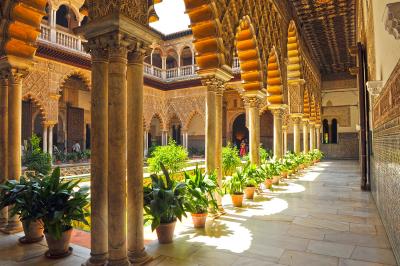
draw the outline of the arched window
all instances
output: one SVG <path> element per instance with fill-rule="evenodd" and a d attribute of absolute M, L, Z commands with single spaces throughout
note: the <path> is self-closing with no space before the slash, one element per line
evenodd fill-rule
<path fill-rule="evenodd" d="M 158 68 L 162 68 L 162 63 L 161 50 L 157 49 L 155 49 L 152 54 L 152 65 L 158 67 Z"/>
<path fill-rule="evenodd" d="M 322 139 L 323 144 L 328 144 L 329 142 L 329 126 L 328 121 L 329 120 L 325 119 L 323 121 L 323 141 Z"/>
<path fill-rule="evenodd" d="M 188 66 L 193 64 L 193 58 L 192 49 L 191 51 L 190 47 L 186 47 L 182 50 L 181 55 L 181 66 Z"/>
<path fill-rule="evenodd" d="M 336 144 L 338 143 L 338 130 L 337 119 L 332 119 L 331 130 L 331 143 Z"/>
<path fill-rule="evenodd" d="M 76 15 L 73 10 L 69 7 L 65 5 L 61 5 L 57 11 L 56 14 L 56 24 L 63 27 L 71 30 L 79 25 L 79 23 Z"/>

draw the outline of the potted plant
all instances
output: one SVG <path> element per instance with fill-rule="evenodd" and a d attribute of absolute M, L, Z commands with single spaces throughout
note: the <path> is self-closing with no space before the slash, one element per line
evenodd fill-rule
<path fill-rule="evenodd" d="M 272 178 L 272 183 L 275 185 L 279 184 L 280 179 L 280 175 L 282 167 L 282 166 L 279 161 L 271 161 L 268 165 L 270 174 Z"/>
<path fill-rule="evenodd" d="M 269 165 L 269 163 L 267 162 L 263 164 L 257 169 L 258 173 L 258 176 L 262 177 L 264 183 L 266 188 L 269 189 L 273 188 L 272 187 L 272 177 Z"/>
<path fill-rule="evenodd" d="M 226 176 L 231 176 L 232 174 L 236 169 L 236 168 L 240 166 L 241 162 L 237 148 L 230 143 L 228 143 L 228 145 L 222 149 L 222 161 L 223 175 Z"/>
<path fill-rule="evenodd" d="M 88 195 L 88 187 L 79 188 L 78 184 L 81 180 L 73 180 L 65 182 L 60 179 L 60 169 L 58 166 L 51 174 L 39 180 L 39 186 L 38 195 L 40 203 L 40 208 L 38 216 L 43 220 L 45 236 L 49 249 L 45 255 L 50 258 L 59 258 L 67 256 L 73 251 L 69 246 L 70 240 L 73 228 L 72 225 L 73 221 L 80 222 L 88 225 L 86 218 L 90 215 L 86 207 L 89 203 Z"/>
<path fill-rule="evenodd" d="M 249 163 L 247 163 L 243 170 L 245 174 L 245 185 L 244 183 L 245 191 L 244 189 L 246 199 L 253 199 L 255 191 L 260 179 L 259 176 L 259 171 L 257 171 L 257 167 L 256 165 L 252 165 Z"/>
<path fill-rule="evenodd" d="M 171 179 L 168 172 L 161 162 L 160 166 L 163 172 L 164 176 L 159 176 L 155 174 L 151 175 L 152 182 L 148 186 L 144 187 L 144 200 L 145 222 L 151 222 L 151 227 L 153 231 L 156 230 L 158 238 L 160 244 L 165 244 L 173 242 L 173 237 L 176 221 L 177 219 L 181 220 L 183 215 L 186 217 L 185 209 L 186 189 L 186 184 Z"/>
<path fill-rule="evenodd" d="M 41 241 L 43 238 L 43 223 L 40 217 L 40 203 L 38 199 L 38 180 L 34 177 L 27 179 L 22 176 L 19 181 L 15 180 L 9 180 L 4 185 L 0 185 L 1 192 L 0 195 L 0 209 L 9 206 L 11 209 L 11 216 L 18 215 L 22 223 L 25 236 L 19 238 L 19 242 L 23 244 L 35 243 Z"/>
<path fill-rule="evenodd" d="M 184 173 L 185 182 L 187 189 L 186 199 L 185 206 L 187 210 L 191 213 L 193 223 L 195 228 L 204 228 L 206 221 L 209 209 L 215 212 L 218 208 L 217 202 L 214 198 L 215 193 L 218 187 L 215 174 L 209 175 L 205 173 L 203 174 L 200 169 L 196 165 L 196 168 L 192 174 Z"/>
<path fill-rule="evenodd" d="M 242 206 L 243 198 L 243 191 L 245 183 L 245 175 L 243 171 L 241 170 L 237 170 L 230 179 L 225 180 L 224 186 L 225 190 L 225 192 L 230 194 L 231 196 L 232 202 L 234 207 L 240 207 Z"/>

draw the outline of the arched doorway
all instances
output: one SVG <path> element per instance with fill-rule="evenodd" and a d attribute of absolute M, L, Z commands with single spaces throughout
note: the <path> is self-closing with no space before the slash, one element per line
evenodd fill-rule
<path fill-rule="evenodd" d="M 150 127 L 148 139 L 148 145 L 149 147 L 156 146 L 160 146 L 161 144 L 161 135 L 162 137 L 161 124 L 162 124 L 161 119 L 157 116 L 159 115 L 155 115 L 152 119 L 150 125 Z"/>
<path fill-rule="evenodd" d="M 238 148 L 240 148 L 240 143 L 244 140 L 247 144 L 248 142 L 249 136 L 249 132 L 247 127 L 246 126 L 246 115 L 243 113 L 238 116 L 234 121 L 232 127 L 232 139 L 233 145 L 234 145 Z"/>
<path fill-rule="evenodd" d="M 182 141 L 181 140 L 181 130 L 182 126 L 180 121 L 176 114 L 171 118 L 170 123 L 170 129 L 169 136 L 177 143 L 175 144 L 181 145 Z"/>
<path fill-rule="evenodd" d="M 190 121 L 188 125 L 188 145 L 189 155 L 192 156 L 204 156 L 205 150 L 205 122 L 203 117 L 198 113 L 194 114 Z"/>

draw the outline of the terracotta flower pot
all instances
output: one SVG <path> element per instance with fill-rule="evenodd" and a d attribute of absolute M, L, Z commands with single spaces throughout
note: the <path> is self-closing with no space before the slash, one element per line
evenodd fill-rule
<path fill-rule="evenodd" d="M 285 172 L 287 171 L 281 173 L 282 178 L 287 178 L 289 173 L 290 172 Z"/>
<path fill-rule="evenodd" d="M 174 231 L 176 223 L 176 221 L 174 221 L 170 223 L 161 223 L 156 229 L 156 231 L 159 243 L 161 244 L 165 244 L 172 243 L 173 241 Z"/>
<path fill-rule="evenodd" d="M 305 168 L 304 164 L 300 164 L 299 167 L 299 169 L 303 170 Z"/>
<path fill-rule="evenodd" d="M 41 220 L 37 220 L 33 221 L 23 221 L 22 224 L 24 230 L 25 236 L 20 238 L 19 241 L 20 243 L 25 244 L 33 243 L 41 241 L 43 238 L 43 230 L 44 232 L 43 224 Z"/>
<path fill-rule="evenodd" d="M 272 181 L 273 184 L 275 185 L 279 184 L 280 176 L 273 176 Z"/>
<path fill-rule="evenodd" d="M 195 228 L 204 228 L 206 223 L 207 215 L 209 214 L 205 213 L 201 213 L 197 214 L 195 213 L 191 213 L 193 224 Z"/>
<path fill-rule="evenodd" d="M 265 185 L 267 189 L 271 189 L 272 187 L 272 179 L 266 179 L 265 181 Z"/>
<path fill-rule="evenodd" d="M 254 198 L 254 194 L 256 187 L 246 187 L 245 192 L 245 198 L 248 199 L 252 199 Z"/>
<path fill-rule="evenodd" d="M 54 237 L 47 233 L 45 233 L 45 235 L 49 250 L 46 252 L 46 256 L 50 258 L 61 258 L 66 256 L 70 254 L 72 249 L 69 246 L 73 229 L 74 228 L 72 228 L 68 230 L 63 232 L 61 238 L 59 239 L 55 239 Z"/>
<path fill-rule="evenodd" d="M 234 207 L 242 207 L 243 197 L 244 196 L 243 193 L 241 194 L 231 194 L 231 196 L 232 202 Z"/>

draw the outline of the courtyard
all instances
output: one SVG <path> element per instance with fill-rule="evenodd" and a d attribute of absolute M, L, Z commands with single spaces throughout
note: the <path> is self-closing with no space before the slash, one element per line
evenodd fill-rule
<path fill-rule="evenodd" d="M 148 265 L 312 265 L 320 266 L 331 265 L 373 266 L 396 264 L 385 230 L 370 192 L 360 191 L 358 165 L 356 161 L 324 161 L 296 175 L 295 179 L 286 179 L 283 185 L 275 186 L 273 191 L 265 191 L 256 195 L 253 201 L 247 199 L 241 209 L 232 207 L 229 197 L 223 198 L 223 205 L 227 213 L 216 219 L 208 221 L 205 229 L 194 229 L 189 217 L 177 225 L 173 244 L 162 245 L 158 244 L 157 237 L 147 226 L 145 230 L 145 241 L 148 253 L 154 258 Z M 45 241 L 30 245 L 20 245 L 17 240 L 23 234 L 11 235 L 0 234 L 0 265 L 78 265 L 85 262 L 89 256 L 90 250 L 86 247 L 75 244 L 85 242 L 78 238 L 73 243 L 74 252 L 72 256 L 59 260 L 50 260 L 44 257 L 43 253 L 47 249 Z M 87 234 L 79 238 L 89 238 Z"/>

